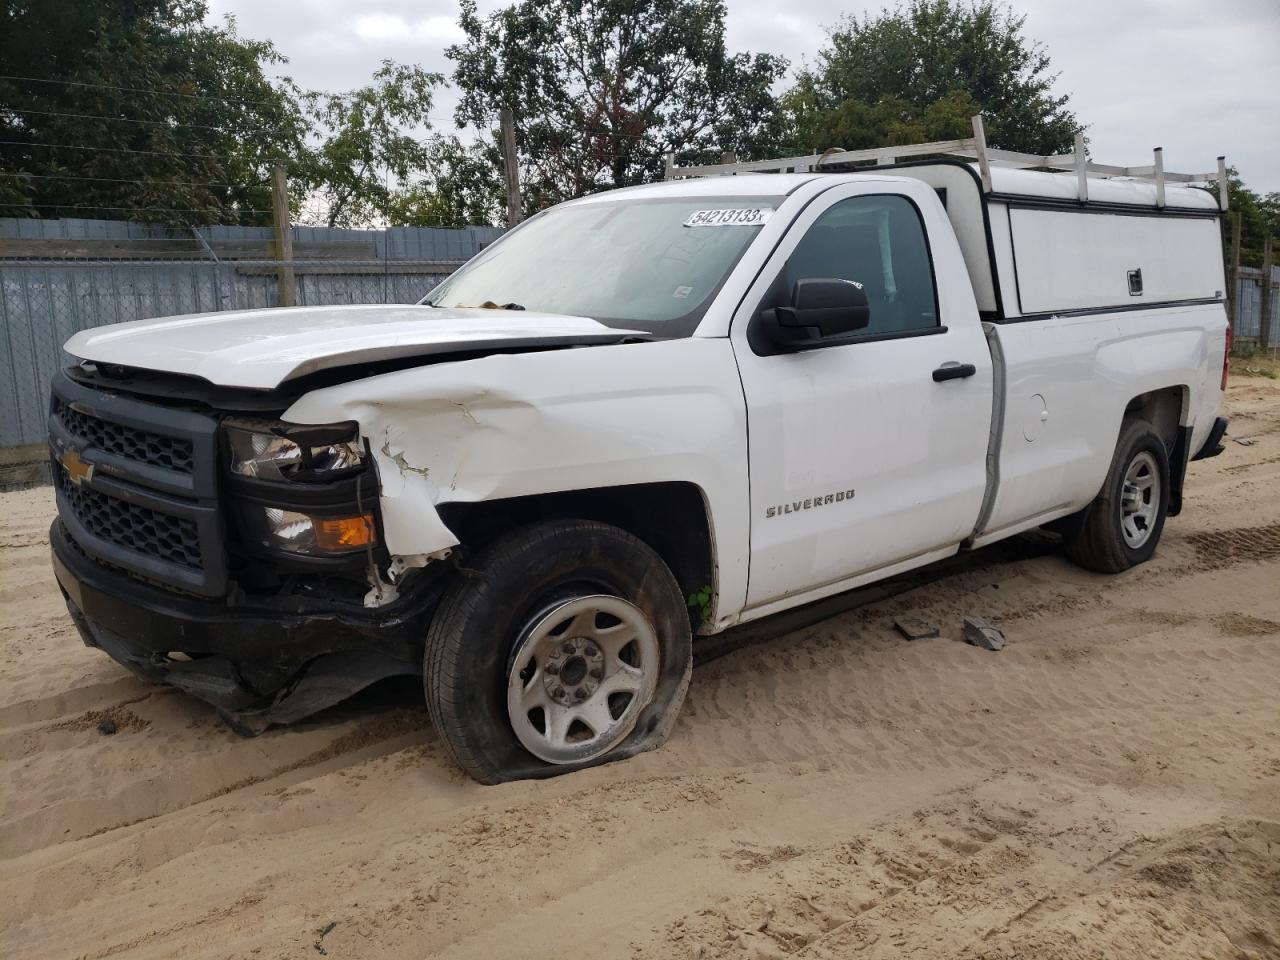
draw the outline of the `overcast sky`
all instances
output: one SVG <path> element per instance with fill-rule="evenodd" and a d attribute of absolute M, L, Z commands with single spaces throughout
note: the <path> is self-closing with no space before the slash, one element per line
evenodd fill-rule
<path fill-rule="evenodd" d="M 1220 153 L 1239 169 L 1247 184 L 1261 192 L 1280 191 L 1280 0 L 1015 0 L 1014 9 L 1027 15 L 1026 33 L 1046 44 L 1058 76 L 1058 89 L 1070 95 L 1075 113 L 1087 126 L 1094 159 L 1128 166 L 1149 163 L 1151 147 L 1164 146 L 1166 169 L 1185 173 L 1213 170 Z M 283 70 L 304 87 L 334 90 L 355 87 L 366 81 L 384 57 L 449 74 L 444 48 L 459 38 L 456 1 L 440 0 L 211 0 L 212 16 L 234 13 L 244 36 L 272 40 L 290 62 Z M 873 11 L 885 5 L 876 0 L 728 0 L 729 50 L 780 53 L 795 63 L 812 58 L 843 13 Z M 448 123 L 456 98 L 448 91 L 439 98 L 436 114 Z M 482 12 L 504 4 L 481 0 Z"/>

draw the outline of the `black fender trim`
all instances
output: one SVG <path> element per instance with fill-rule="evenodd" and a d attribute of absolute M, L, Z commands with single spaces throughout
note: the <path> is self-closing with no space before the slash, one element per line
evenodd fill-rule
<path fill-rule="evenodd" d="M 1169 455 L 1170 489 L 1167 511 L 1167 516 L 1174 517 L 1180 514 L 1183 502 L 1183 493 L 1192 429 L 1188 426 L 1179 426 L 1174 446 Z"/>
<path fill-rule="evenodd" d="M 1204 444 L 1196 454 L 1189 459 L 1194 460 L 1200 460 L 1215 457 L 1222 453 L 1224 449 L 1222 442 L 1228 427 L 1228 420 L 1223 417 L 1217 417 Z"/>

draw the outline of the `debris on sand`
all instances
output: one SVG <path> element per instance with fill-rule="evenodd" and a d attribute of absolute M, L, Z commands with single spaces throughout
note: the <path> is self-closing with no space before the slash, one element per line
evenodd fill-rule
<path fill-rule="evenodd" d="M 328 935 L 337 925 L 337 921 L 331 921 L 319 931 L 319 938 L 313 943 L 313 949 L 323 956 L 328 956 L 327 951 L 322 944 L 324 937 Z"/>
<path fill-rule="evenodd" d="M 894 628 L 908 641 L 937 638 L 942 634 L 939 625 L 929 623 L 923 619 L 911 617 L 905 617 L 894 620 Z"/>
<path fill-rule="evenodd" d="M 110 718 L 106 718 L 101 721 L 96 728 L 101 735 L 114 735 L 118 729 L 116 722 Z"/>
<path fill-rule="evenodd" d="M 975 616 L 964 617 L 963 624 L 963 636 L 966 643 L 993 651 L 999 651 L 1005 646 L 1006 640 L 1002 632 L 987 618 Z"/>

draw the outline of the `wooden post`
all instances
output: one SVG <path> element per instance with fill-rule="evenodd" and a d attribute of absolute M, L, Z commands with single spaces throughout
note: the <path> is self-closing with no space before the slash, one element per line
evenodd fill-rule
<path fill-rule="evenodd" d="M 1084 203 L 1088 201 L 1087 157 L 1083 131 L 1079 131 L 1075 134 L 1073 151 L 1074 155 L 1074 163 L 1077 181 L 1077 198 L 1079 202 Z"/>
<path fill-rule="evenodd" d="M 1239 276 L 1241 236 L 1241 215 L 1239 211 L 1232 211 L 1230 215 L 1232 226 L 1232 234 L 1230 251 L 1228 305 L 1229 303 L 1228 317 L 1233 334 L 1238 330 L 1240 305 L 1239 298 Z"/>
<path fill-rule="evenodd" d="M 283 307 L 295 306 L 296 302 L 296 284 L 294 271 L 291 265 L 293 258 L 292 233 L 285 167 L 278 165 L 272 168 L 272 201 L 275 236 L 276 259 L 282 264 L 278 272 L 279 304 Z"/>
<path fill-rule="evenodd" d="M 987 193 L 992 193 L 992 183 L 990 166 L 986 150 L 985 133 L 981 114 L 972 117 L 972 124 L 974 136 L 974 149 L 980 172 L 983 191 Z"/>
<path fill-rule="evenodd" d="M 506 183 L 508 228 L 515 227 L 523 218 L 515 137 L 514 118 L 511 109 L 503 107 L 500 112 L 501 136 Z"/>
<path fill-rule="evenodd" d="M 1220 211 L 1227 212 L 1229 205 L 1229 188 L 1225 157 L 1220 155 L 1217 159 L 1218 175 L 1218 186 Z"/>
<path fill-rule="evenodd" d="M 1270 350 L 1271 345 L 1271 310 L 1273 298 L 1272 291 L 1273 241 L 1271 237 L 1267 236 L 1264 242 L 1264 253 L 1263 260 L 1259 340 L 1262 351 Z"/>
<path fill-rule="evenodd" d="M 1156 147 L 1153 152 L 1154 156 L 1153 170 L 1156 190 L 1156 206 L 1161 209 L 1165 207 L 1165 184 L 1162 147 Z"/>

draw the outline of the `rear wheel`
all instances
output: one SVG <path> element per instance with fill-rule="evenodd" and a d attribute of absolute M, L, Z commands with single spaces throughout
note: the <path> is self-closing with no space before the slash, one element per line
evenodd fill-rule
<path fill-rule="evenodd" d="M 1131 420 L 1123 426 L 1108 475 L 1097 497 L 1083 512 L 1076 527 L 1066 538 L 1066 552 L 1073 561 L 1086 568 L 1100 572 L 1117 573 L 1146 561 L 1153 553 L 1160 539 L 1167 512 L 1170 486 L 1168 454 L 1164 441 L 1145 420 Z"/>
<path fill-rule="evenodd" d="M 667 737 L 684 697 L 691 672 L 691 629 L 681 591 L 662 559 L 646 544 L 618 528 L 596 522 L 564 520 L 534 524 L 506 535 L 483 550 L 446 593 L 428 632 L 424 663 L 425 693 L 434 724 L 455 761 L 472 777 L 486 783 L 551 775 L 624 757 L 657 746 Z"/>

